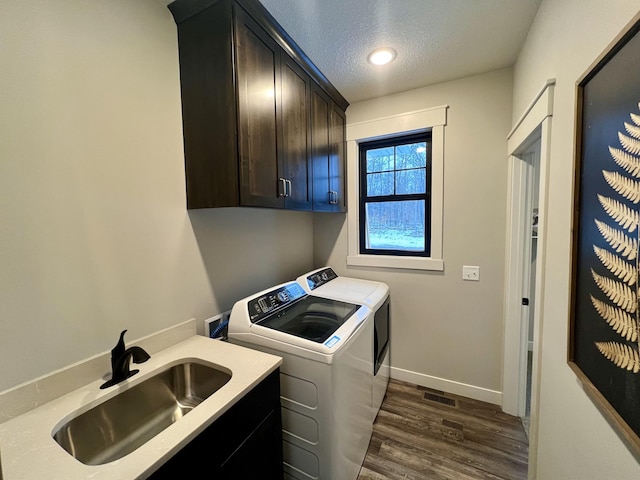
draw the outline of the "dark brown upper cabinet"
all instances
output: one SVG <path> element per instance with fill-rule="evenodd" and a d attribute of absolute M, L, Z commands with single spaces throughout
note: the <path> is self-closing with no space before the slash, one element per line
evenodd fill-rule
<path fill-rule="evenodd" d="M 335 103 L 332 103 L 332 108 L 330 112 L 330 171 L 329 175 L 330 181 L 330 191 L 335 192 L 334 197 L 330 199 L 330 203 L 333 207 L 331 211 L 345 212 L 347 208 L 346 161 L 346 119 L 344 110 L 340 109 Z"/>
<path fill-rule="evenodd" d="M 282 159 L 278 152 L 277 134 L 280 114 L 278 98 L 280 94 L 279 64 L 280 58 L 279 46 L 246 14 L 240 9 L 235 10 L 235 37 L 238 143 L 240 194 L 240 204 L 247 206 L 282 207 L 287 192 L 283 181 L 283 188 L 279 190 L 279 180 L 282 176 Z"/>
<path fill-rule="evenodd" d="M 313 209 L 317 211 L 332 212 L 346 212 L 346 196 L 345 127 L 346 129 L 344 111 L 339 108 L 325 93 L 315 88 L 312 92 L 311 108 L 312 138 L 313 190 Z"/>
<path fill-rule="evenodd" d="M 344 189 L 345 179 L 344 112 L 348 104 L 345 100 L 257 0 L 178 0 L 168 5 L 178 26 L 187 202 L 188 209 L 214 207 L 249 206 L 306 210 L 344 211 Z M 326 115 L 317 123 L 314 100 L 318 94 L 327 102 Z"/>
<path fill-rule="evenodd" d="M 312 168 L 310 150 L 310 120 L 311 78 L 291 59 L 283 54 L 281 58 L 281 131 L 282 135 L 281 148 L 282 169 L 288 194 L 285 198 L 287 207 L 297 209 L 312 209 Z"/>

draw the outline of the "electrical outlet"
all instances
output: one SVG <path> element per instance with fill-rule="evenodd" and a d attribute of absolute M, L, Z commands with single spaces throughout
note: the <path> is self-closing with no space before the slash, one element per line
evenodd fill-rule
<path fill-rule="evenodd" d="M 463 266 L 462 276 L 463 280 L 472 281 L 479 281 L 480 279 L 480 275 L 479 266 Z"/>

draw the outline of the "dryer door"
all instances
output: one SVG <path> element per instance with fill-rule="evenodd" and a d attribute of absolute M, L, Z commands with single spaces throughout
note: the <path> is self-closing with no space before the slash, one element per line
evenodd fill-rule
<path fill-rule="evenodd" d="M 382 364 L 389 346 L 390 303 L 390 299 L 388 296 L 383 305 L 375 312 L 374 329 L 374 375 L 377 375 L 379 369 Z"/>

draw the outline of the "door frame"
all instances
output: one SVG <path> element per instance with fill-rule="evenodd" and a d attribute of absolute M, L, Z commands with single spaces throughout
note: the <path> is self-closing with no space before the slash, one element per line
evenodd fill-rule
<path fill-rule="evenodd" d="M 525 210 L 528 175 L 523 161 L 517 156 L 537 141 L 540 141 L 540 157 L 539 161 L 540 179 L 538 188 L 539 216 L 537 250 L 537 271 L 534 288 L 534 312 L 533 353 L 529 445 L 529 478 L 535 478 L 535 467 L 537 455 L 539 381 L 540 375 L 540 343 L 543 324 L 541 315 L 544 303 L 544 281 L 546 250 L 546 224 L 548 201 L 548 184 L 551 128 L 555 79 L 549 79 L 543 86 L 508 135 L 508 163 L 507 230 L 505 268 L 504 332 L 502 384 L 502 410 L 513 415 L 522 415 L 522 402 L 526 394 L 526 378 L 521 378 L 522 362 L 526 361 L 528 332 L 527 326 L 522 324 L 522 288 L 524 272 L 524 222 L 530 222 L 530 215 Z"/>
<path fill-rule="evenodd" d="M 535 283 L 531 283 L 532 267 L 532 255 L 535 251 L 537 264 L 537 244 L 532 242 L 532 215 L 534 203 L 535 190 L 539 188 L 539 182 L 533 182 L 540 167 L 541 127 L 538 127 L 525 141 L 523 145 L 513 154 L 512 163 L 514 167 L 514 176 L 518 181 L 518 194 L 514 194 L 513 202 L 518 202 L 517 240 L 513 246 L 514 262 L 520 262 L 519 268 L 513 268 L 515 277 L 510 285 L 514 285 L 520 291 L 517 299 L 514 288 L 511 305 L 516 316 L 519 308 L 520 313 L 518 353 L 518 386 L 517 417 L 524 417 L 526 413 L 529 333 L 531 329 L 531 313 L 533 308 L 535 328 Z M 526 297 L 529 303 L 523 303 Z"/>

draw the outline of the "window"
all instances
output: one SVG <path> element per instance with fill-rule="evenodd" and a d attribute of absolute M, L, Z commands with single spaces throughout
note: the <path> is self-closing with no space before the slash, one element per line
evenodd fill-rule
<path fill-rule="evenodd" d="M 360 195 L 359 210 L 360 253 L 378 255 L 393 255 L 430 256 L 431 136 L 429 132 L 362 143 L 359 146 Z"/>
<path fill-rule="evenodd" d="M 444 133 L 447 120 L 447 105 L 401 113 L 390 111 L 391 115 L 354 122 L 347 122 L 347 175 L 354 188 L 348 188 L 348 211 L 347 215 L 348 239 L 347 265 L 369 267 L 444 271 L 443 236 Z M 387 160 L 372 161 L 371 175 L 368 179 L 366 165 L 361 169 L 360 148 L 369 146 L 370 150 L 393 148 L 394 165 L 383 165 Z M 425 142 L 424 167 L 408 167 L 404 159 L 403 145 Z M 400 211 L 404 206 L 407 210 L 414 209 L 407 216 L 415 228 L 410 229 L 404 218 L 393 223 L 392 218 L 402 218 L 398 211 L 386 218 L 386 209 L 393 210 L 391 206 Z M 424 173 L 425 182 L 424 193 L 416 189 L 414 181 Z M 387 242 L 379 232 L 386 230 L 392 242 Z M 392 236 L 390 232 L 404 229 L 407 234 Z M 419 223 L 420 212 L 424 205 L 424 224 Z M 364 118 L 360 110 L 359 117 Z M 387 157 L 392 158 L 389 151 Z M 371 187 L 369 191 L 367 181 Z"/>

